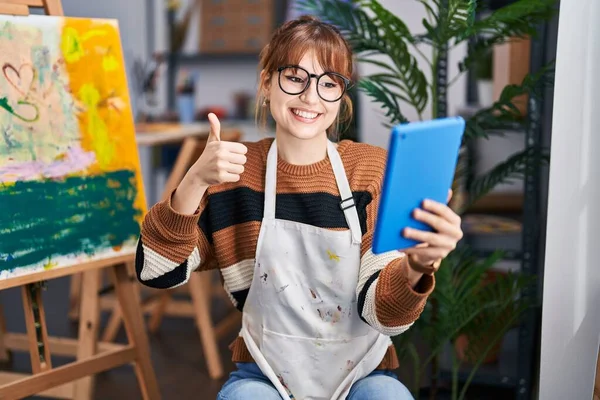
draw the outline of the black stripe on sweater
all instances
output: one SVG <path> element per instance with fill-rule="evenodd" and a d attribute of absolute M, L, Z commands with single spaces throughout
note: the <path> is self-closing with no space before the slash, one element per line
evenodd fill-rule
<path fill-rule="evenodd" d="M 168 272 L 160 276 L 150 280 L 141 280 L 141 274 L 144 264 L 144 255 L 141 236 L 137 246 L 136 253 L 135 264 L 138 281 L 147 286 L 158 289 L 167 289 L 185 282 L 187 275 L 188 264 L 187 259 L 182 263 L 171 271 Z"/>
<path fill-rule="evenodd" d="M 209 205 L 201 215 L 199 224 L 204 233 L 212 240 L 210 234 L 234 225 L 255 221 L 262 222 L 264 203 L 264 193 L 256 191 L 246 187 L 240 187 L 228 191 L 212 194 L 209 199 Z M 318 192 L 311 193 L 277 194 L 276 201 L 276 218 L 302 223 L 322 228 L 349 228 L 340 205 L 340 197 L 326 193 Z M 367 231 L 367 217 L 366 209 L 373 199 L 371 193 L 367 191 L 357 191 L 353 193 L 363 236 Z"/>
<path fill-rule="evenodd" d="M 236 300 L 237 304 L 236 308 L 240 311 L 243 311 L 244 306 L 250 289 L 248 288 L 249 289 L 239 290 L 241 291 L 232 292 L 231 294 L 235 300 Z"/>
<path fill-rule="evenodd" d="M 357 303 L 358 309 L 358 314 L 365 323 L 369 323 L 364 319 L 362 312 L 363 313 L 364 306 L 366 298 L 367 293 L 370 287 L 377 278 L 379 277 L 381 270 L 379 270 L 369 277 L 359 294 Z"/>

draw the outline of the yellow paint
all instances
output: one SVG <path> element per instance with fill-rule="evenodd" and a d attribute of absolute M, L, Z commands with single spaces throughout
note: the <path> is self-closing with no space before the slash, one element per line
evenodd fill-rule
<path fill-rule="evenodd" d="M 97 161 L 86 173 L 90 174 L 108 172 L 125 169 L 132 169 L 136 171 L 137 198 L 134 206 L 141 211 L 140 221 L 146 211 L 146 205 L 135 137 L 135 129 L 127 83 L 123 53 L 118 28 L 109 21 L 95 20 L 80 18 L 68 18 L 64 20 L 61 46 L 66 62 L 64 66 L 68 75 L 70 90 L 79 109 L 78 119 L 81 136 L 81 146 L 84 150 L 95 152 Z"/>
<path fill-rule="evenodd" d="M 69 63 L 75 63 L 79 61 L 84 57 L 84 53 L 83 44 L 77 30 L 74 27 L 66 26 L 63 30 L 62 38 L 61 43 L 61 49 L 66 62 Z"/>
<path fill-rule="evenodd" d="M 108 187 L 112 189 L 115 189 L 120 187 L 121 186 L 120 182 L 115 180 L 109 179 L 107 183 Z"/>
<path fill-rule="evenodd" d="M 71 217 L 67 220 L 67 221 L 71 223 L 80 223 L 84 221 L 84 217 L 80 215 L 75 215 Z"/>
<path fill-rule="evenodd" d="M 64 161 L 66 158 L 66 154 L 64 153 L 60 153 L 62 154 L 58 154 L 54 159 L 56 161 Z"/>
<path fill-rule="evenodd" d="M 52 269 L 58 265 L 58 263 L 56 262 L 51 261 L 51 259 L 49 259 L 47 263 L 44 264 L 43 268 L 46 270 Z"/>
<path fill-rule="evenodd" d="M 120 67 L 119 63 L 116 59 L 112 54 L 110 54 L 103 57 L 103 69 L 108 72 L 116 71 Z"/>
<path fill-rule="evenodd" d="M 107 33 L 103 30 L 99 29 L 93 29 L 87 31 L 82 34 L 82 41 L 86 41 L 94 37 L 101 36 L 105 36 L 106 34 Z"/>
<path fill-rule="evenodd" d="M 330 260 L 334 260 L 334 261 L 338 262 L 340 261 L 340 257 L 334 253 L 329 250 L 327 250 L 327 254 L 328 254 Z"/>
<path fill-rule="evenodd" d="M 98 106 L 100 102 L 100 93 L 95 87 L 87 83 L 82 85 L 79 91 L 79 96 L 87 111 L 87 125 L 85 129 L 92 138 L 93 148 L 96 154 L 98 162 L 102 168 L 109 166 L 111 161 L 115 155 L 115 151 L 113 142 L 109 136 L 108 128 L 99 114 Z"/>

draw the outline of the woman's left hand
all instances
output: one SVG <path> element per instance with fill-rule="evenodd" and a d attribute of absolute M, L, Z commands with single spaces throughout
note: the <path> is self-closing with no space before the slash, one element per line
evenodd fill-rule
<path fill-rule="evenodd" d="M 451 208 L 444 204 L 430 200 L 425 200 L 421 208 L 415 209 L 413 215 L 415 219 L 433 227 L 433 232 L 424 231 L 412 228 L 405 228 L 403 233 L 406 238 L 412 239 L 421 242 L 417 246 L 402 250 L 408 257 L 409 265 L 422 269 L 433 269 L 433 272 L 438 269 L 442 259 L 446 257 L 451 251 L 455 249 L 458 242 L 463 236 L 461 225 L 461 218 Z M 452 192 L 450 189 L 447 202 L 449 202 L 452 196 Z"/>

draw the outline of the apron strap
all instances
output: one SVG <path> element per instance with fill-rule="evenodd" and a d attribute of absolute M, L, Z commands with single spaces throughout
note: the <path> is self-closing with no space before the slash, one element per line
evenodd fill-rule
<path fill-rule="evenodd" d="M 274 220 L 275 218 L 276 183 L 277 173 L 277 149 L 276 138 L 272 143 L 268 153 L 266 167 L 264 202 L 264 218 L 270 220 Z"/>
<path fill-rule="evenodd" d="M 334 145 L 331 141 L 328 141 L 328 153 L 339 191 L 341 196 L 340 207 L 343 211 L 352 234 L 352 241 L 355 245 L 361 243 L 362 232 L 354 199 L 346 176 L 344 167 L 341 158 Z"/>

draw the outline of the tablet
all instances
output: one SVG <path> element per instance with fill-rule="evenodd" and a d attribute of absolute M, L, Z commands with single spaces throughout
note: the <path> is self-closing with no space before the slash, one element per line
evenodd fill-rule
<path fill-rule="evenodd" d="M 428 121 L 408 123 L 395 126 L 392 130 L 389 145 L 388 153 L 373 240 L 372 251 L 376 254 L 394 250 L 399 250 L 415 246 L 418 242 L 403 237 L 402 233 L 405 226 L 422 230 L 433 231 L 430 226 L 414 219 L 412 215 L 414 209 L 422 206 L 423 199 L 430 199 L 446 204 L 449 190 L 452 186 L 465 125 L 465 121 L 459 116 Z"/>

